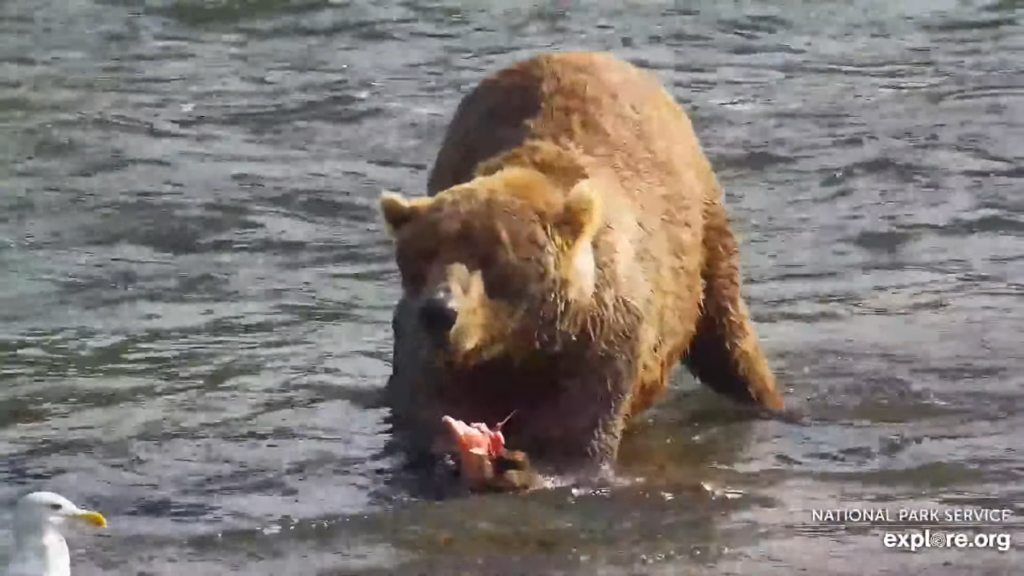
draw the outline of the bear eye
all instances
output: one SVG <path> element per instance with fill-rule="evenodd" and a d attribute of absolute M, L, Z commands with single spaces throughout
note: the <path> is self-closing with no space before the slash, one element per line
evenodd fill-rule
<path fill-rule="evenodd" d="M 402 277 L 404 283 L 415 286 L 423 282 L 423 266 L 422 261 L 416 259 L 416 255 L 404 251 L 400 251 L 397 260 L 397 266 Z"/>
<path fill-rule="evenodd" d="M 521 291 L 522 281 L 519 277 L 519 273 L 514 272 L 501 267 L 492 267 L 484 268 L 483 278 L 486 292 L 489 297 L 497 299 L 512 300 L 518 297 Z"/>
<path fill-rule="evenodd" d="M 53 503 L 48 506 L 53 510 L 58 511 L 62 509 L 62 504 L 58 503 Z"/>

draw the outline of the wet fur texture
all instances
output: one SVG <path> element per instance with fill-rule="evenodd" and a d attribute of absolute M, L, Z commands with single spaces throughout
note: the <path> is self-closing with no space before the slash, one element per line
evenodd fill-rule
<path fill-rule="evenodd" d="M 666 389 L 672 368 L 683 361 L 704 385 L 737 401 L 778 411 L 783 403 L 742 299 L 738 246 L 721 203 L 722 190 L 684 112 L 651 74 L 605 53 L 543 54 L 490 75 L 460 102 L 429 177 L 427 197 L 410 199 L 386 192 L 380 208 L 394 242 L 404 293 L 394 312 L 394 370 L 387 388 L 395 427 L 423 450 L 435 449 L 442 415 L 494 424 L 516 411 L 505 429 L 509 447 L 525 450 L 533 462 L 558 467 L 614 461 L 626 422 L 655 403 Z M 431 342 L 415 319 L 421 298 L 440 286 L 449 289 L 459 313 L 446 347 Z"/>

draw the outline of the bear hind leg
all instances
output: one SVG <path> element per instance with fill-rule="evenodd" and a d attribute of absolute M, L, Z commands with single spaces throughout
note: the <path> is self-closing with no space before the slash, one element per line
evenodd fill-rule
<path fill-rule="evenodd" d="M 695 334 L 684 359 L 684 364 L 701 383 L 720 394 L 742 404 L 755 404 L 775 411 L 783 409 L 783 398 L 777 389 L 774 376 L 761 349 L 745 303 L 742 299 L 738 244 L 729 226 L 725 209 L 718 201 L 708 201 L 705 205 L 705 227 L 704 231 L 705 261 L 703 277 L 705 283 L 702 311 Z"/>

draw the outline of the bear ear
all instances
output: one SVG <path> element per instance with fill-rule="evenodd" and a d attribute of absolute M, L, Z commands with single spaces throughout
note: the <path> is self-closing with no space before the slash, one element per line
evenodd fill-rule
<path fill-rule="evenodd" d="M 569 192 L 557 223 L 559 229 L 564 239 L 574 245 L 591 242 L 599 229 L 603 219 L 601 199 L 589 180 L 583 180 L 575 185 Z"/>
<path fill-rule="evenodd" d="M 403 227 L 418 216 L 427 205 L 431 202 L 432 198 L 424 198 L 408 199 L 398 193 L 383 191 L 380 197 L 380 207 L 389 235 L 394 236 Z"/>

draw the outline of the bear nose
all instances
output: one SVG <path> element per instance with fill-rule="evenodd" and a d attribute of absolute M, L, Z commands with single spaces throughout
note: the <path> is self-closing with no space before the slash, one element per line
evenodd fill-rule
<path fill-rule="evenodd" d="M 451 294 L 446 290 L 440 290 L 423 299 L 420 309 L 420 320 L 423 326 L 429 333 L 437 335 L 447 335 L 455 324 L 458 316 Z"/>

